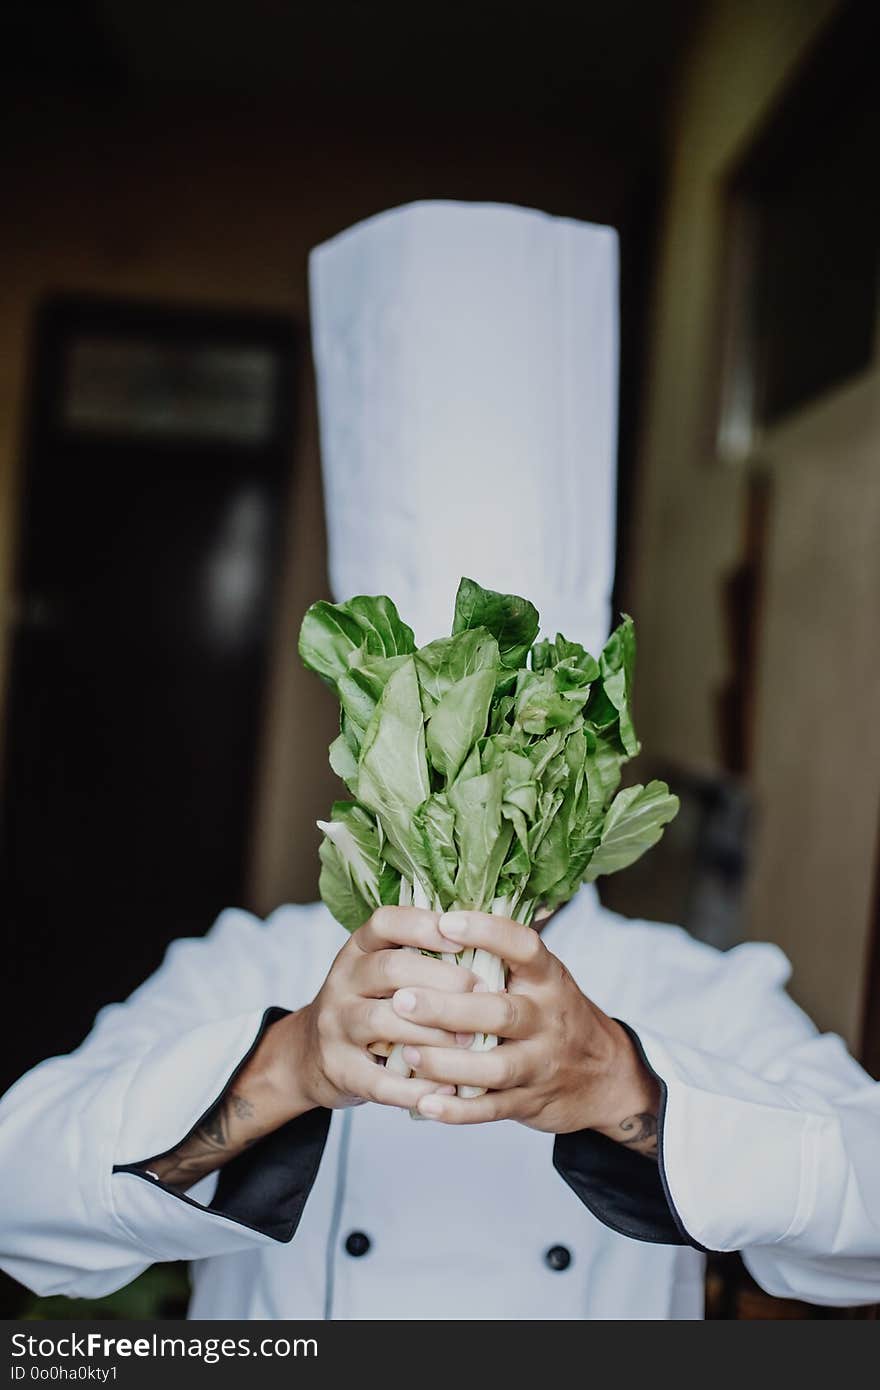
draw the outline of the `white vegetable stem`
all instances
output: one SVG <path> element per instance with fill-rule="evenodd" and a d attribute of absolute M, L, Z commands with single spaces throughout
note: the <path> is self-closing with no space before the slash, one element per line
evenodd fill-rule
<path fill-rule="evenodd" d="M 498 957 L 482 949 L 478 949 L 473 952 L 472 960 L 468 963 L 462 958 L 461 963 L 466 964 L 491 992 L 502 992 L 506 985 L 506 967 L 504 961 Z M 486 1034 L 476 1034 L 469 1050 L 480 1052 L 490 1050 L 499 1044 L 497 1036 Z M 492 907 L 493 914 L 501 916 L 510 916 L 512 908 L 510 900 L 503 898 L 495 898 Z M 485 1088 L 468 1085 L 458 1085 L 458 1095 L 463 1098 L 475 1098 L 485 1093 Z"/>
<path fill-rule="evenodd" d="M 482 949 L 467 949 L 458 953 L 444 952 L 441 957 L 446 961 L 459 964 L 471 970 L 493 992 L 502 992 L 506 986 L 506 965 L 500 958 Z M 400 906 L 432 907 L 431 903 L 418 879 L 412 884 L 402 878 L 399 898 Z M 527 921 L 531 915 L 531 905 L 519 904 L 512 898 L 497 898 L 493 901 L 492 914 Z M 404 1044 L 394 1044 L 387 1058 L 386 1068 L 399 1075 L 409 1077 L 412 1070 L 402 1058 Z M 496 1035 L 476 1034 L 469 1050 L 481 1052 L 490 1050 L 499 1044 Z M 458 1095 L 463 1098 L 475 1098 L 485 1093 L 485 1088 L 467 1085 L 458 1085 Z M 423 1118 L 414 1112 L 415 1118 Z M 417 950 L 406 946 L 407 950 Z"/>
<path fill-rule="evenodd" d="M 419 880 L 415 879 L 412 884 L 402 876 L 400 885 L 399 900 L 399 906 L 413 906 L 427 908 L 431 905 Z M 404 1044 L 398 1043 L 393 1046 L 386 1060 L 386 1069 L 398 1075 L 408 1078 L 411 1074 L 411 1069 L 402 1057 Z M 404 949 L 418 953 L 417 948 L 411 947 L 404 947 Z M 451 959 L 455 959 L 454 954 Z"/>

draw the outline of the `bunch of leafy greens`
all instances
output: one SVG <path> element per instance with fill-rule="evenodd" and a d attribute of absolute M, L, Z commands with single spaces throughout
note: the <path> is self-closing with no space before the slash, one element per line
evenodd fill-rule
<path fill-rule="evenodd" d="M 352 797 L 334 803 L 321 846 L 320 896 L 341 925 L 353 932 L 382 904 L 415 904 L 442 910 L 458 907 L 495 912 L 529 924 L 539 906 L 554 908 L 570 899 L 582 883 L 626 867 L 658 841 L 679 805 L 663 781 L 619 790 L 622 766 L 639 751 L 631 710 L 635 644 L 633 622 L 626 616 L 595 660 L 581 645 L 562 636 L 538 642 L 539 614 L 528 600 L 484 589 L 464 578 L 457 592 L 452 634 L 420 648 L 389 598 L 360 596 L 338 605 L 318 601 L 305 614 L 298 644 L 303 661 L 335 690 L 341 706 L 340 734 L 330 747 L 330 762 Z M 466 962 L 496 988 L 503 987 L 503 966 L 479 951 Z"/>

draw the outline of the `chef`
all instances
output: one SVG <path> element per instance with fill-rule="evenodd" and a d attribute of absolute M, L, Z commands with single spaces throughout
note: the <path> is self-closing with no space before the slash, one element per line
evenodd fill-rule
<path fill-rule="evenodd" d="M 108 1006 L 76 1053 L 44 1062 L 15 1086 L 0 1107 L 0 1253 L 4 1269 L 38 1293 L 98 1297 L 124 1285 L 156 1260 L 192 1261 L 194 1318 L 464 1319 L 700 1319 L 706 1251 L 738 1251 L 768 1292 L 841 1306 L 880 1300 L 880 1091 L 833 1036 L 821 1036 L 785 993 L 789 964 L 774 946 L 748 943 L 722 955 L 672 927 L 616 918 L 588 886 L 537 931 L 483 915 L 384 908 L 349 939 L 322 905 L 281 907 L 266 922 L 227 910 L 204 939 L 177 941 L 159 970 L 125 1003 Z M 417 204 L 377 216 L 318 249 L 311 259 L 311 290 L 332 580 L 336 595 L 389 592 L 422 643 L 449 630 L 451 600 L 460 575 L 534 599 L 545 623 L 599 647 L 607 631 L 614 542 L 618 255 L 613 231 L 502 206 Z M 465 969 L 400 947 L 445 951 L 480 945 L 509 961 L 508 991 L 489 993 Z M 377 1038 L 404 1043 L 417 1077 L 393 1076 L 369 1051 Z M 494 1053 L 468 1049 L 478 1031 L 502 1036 Z M 463 1100 L 456 1085 L 486 1087 L 485 1095 Z"/>

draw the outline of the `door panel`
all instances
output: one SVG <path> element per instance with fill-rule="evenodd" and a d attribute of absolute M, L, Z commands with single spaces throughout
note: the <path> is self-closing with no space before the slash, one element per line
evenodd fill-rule
<path fill-rule="evenodd" d="M 4 761 L 2 846 L 3 910 L 12 995 L 21 1002 L 19 1020 L 3 1054 L 3 1083 L 43 1056 L 75 1046 L 101 1004 L 125 995 L 157 964 L 167 943 L 181 934 L 203 933 L 221 907 L 244 902 L 254 771 L 289 462 L 295 330 L 285 321 L 63 301 L 46 312 L 39 327 Z M 185 412 L 204 385 L 186 381 L 186 368 L 205 345 L 255 345 L 277 365 L 265 430 L 220 433 L 198 427 L 199 412 L 213 419 L 211 397 Z M 134 388 L 130 374 L 110 385 L 123 396 L 115 417 L 109 398 L 83 429 L 65 402 L 76 343 L 97 337 L 110 344 L 151 342 L 162 360 Z M 234 394 L 234 371 L 223 388 Z"/>
<path fill-rule="evenodd" d="M 821 1027 L 839 1032 L 857 1053 L 861 1042 L 864 987 L 873 921 L 873 891 L 880 808 L 880 493 L 880 376 L 875 371 L 771 431 L 761 449 L 773 472 L 774 505 L 767 563 L 759 674 L 755 774 L 758 807 L 750 935 L 778 942 L 794 963 L 793 992 Z"/>

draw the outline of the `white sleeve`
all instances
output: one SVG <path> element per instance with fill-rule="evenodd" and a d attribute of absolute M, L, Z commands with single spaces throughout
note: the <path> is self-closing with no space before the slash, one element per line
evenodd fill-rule
<path fill-rule="evenodd" d="M 270 926 L 242 912 L 224 912 L 205 939 L 176 941 L 158 971 L 125 1002 L 101 1011 L 91 1034 L 76 1052 L 41 1063 L 9 1090 L 0 1107 L 0 1263 L 9 1274 L 39 1294 L 99 1296 L 122 1286 L 154 1261 L 201 1258 L 288 1238 L 287 1233 L 269 1233 L 209 1208 L 218 1180 L 209 1176 L 183 1197 L 133 1171 L 118 1171 L 176 1147 L 218 1099 L 272 1017 L 267 1011 L 283 1002 L 271 996 L 278 977 Z"/>
<path fill-rule="evenodd" d="M 824 1304 L 841 1305 L 880 1302 L 880 1088 L 851 1057 L 839 1037 L 820 1034 L 783 989 L 790 970 L 785 957 L 773 946 L 747 945 L 715 958 L 710 977 L 704 980 L 697 1045 L 634 1025 L 648 1064 L 662 1082 L 661 1173 L 668 1200 L 683 1233 L 694 1243 L 714 1251 L 740 1250 L 752 1274 L 768 1292 Z"/>

